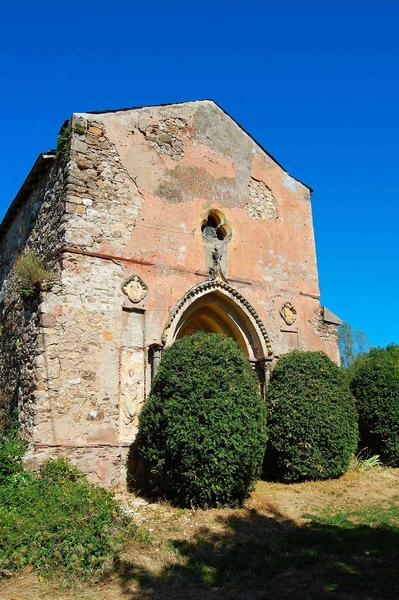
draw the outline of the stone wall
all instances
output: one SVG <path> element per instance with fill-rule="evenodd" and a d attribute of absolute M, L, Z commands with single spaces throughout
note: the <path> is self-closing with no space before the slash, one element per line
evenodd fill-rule
<path fill-rule="evenodd" d="M 115 255 L 120 255 L 133 234 L 138 214 L 143 204 L 143 196 L 139 191 L 135 182 L 128 174 L 113 143 L 105 134 L 103 124 L 95 120 L 88 121 L 85 117 L 74 116 L 72 120 L 72 133 L 68 193 L 66 210 L 68 214 L 68 224 L 65 241 L 67 245 L 94 250 L 100 248 L 104 250 L 111 249 Z M 86 132 L 80 134 L 76 130 Z"/>
<path fill-rule="evenodd" d="M 55 274 L 59 273 L 59 252 L 63 244 L 67 163 L 63 161 L 56 161 L 54 156 L 48 156 L 46 160 L 51 164 L 32 185 L 28 180 L 14 203 L 14 213 L 8 223 L 4 223 L 0 235 L 0 319 L 1 326 L 0 343 L 0 386 L 1 392 L 0 425 L 4 427 L 10 410 L 18 406 L 18 410 L 22 436 L 28 439 L 32 438 L 35 416 L 35 396 L 37 384 L 37 375 L 35 365 L 37 354 L 42 351 L 42 339 L 46 321 L 41 312 L 41 305 L 45 292 L 24 300 L 20 294 L 20 284 L 14 272 L 16 258 L 26 249 L 33 250 Z"/>

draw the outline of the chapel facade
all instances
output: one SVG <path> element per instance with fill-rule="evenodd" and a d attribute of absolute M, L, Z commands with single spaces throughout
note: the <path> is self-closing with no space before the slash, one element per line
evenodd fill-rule
<path fill-rule="evenodd" d="M 341 321 L 320 304 L 310 195 L 312 189 L 292 176 L 215 102 L 209 100 L 168 105 L 74 114 L 61 130 L 57 152 L 41 153 L 0 226 L 0 306 L 1 330 L 0 379 L 2 415 L 16 406 L 22 436 L 30 443 L 25 463 L 33 468 L 48 458 L 62 455 L 87 473 L 93 481 L 109 486 L 125 483 L 127 455 L 137 432 L 138 417 L 165 347 L 198 329 L 232 336 L 252 364 L 263 392 L 277 357 L 293 349 L 322 350 L 338 363 L 337 328 Z M 29 250 L 42 259 L 55 276 L 32 297 L 23 298 L 15 268 L 16 258 Z"/>

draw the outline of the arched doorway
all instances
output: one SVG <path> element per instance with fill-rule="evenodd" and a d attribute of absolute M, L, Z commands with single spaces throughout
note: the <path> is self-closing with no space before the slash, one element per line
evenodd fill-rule
<path fill-rule="evenodd" d="M 263 390 L 271 362 L 272 352 L 270 342 L 265 328 L 258 314 L 248 301 L 225 281 L 217 280 L 210 281 L 208 280 L 190 289 L 187 293 L 177 304 L 173 310 L 164 332 L 163 339 L 163 345 L 167 347 L 177 340 L 198 330 L 226 335 L 234 339 L 238 345 L 248 358 L 257 374 Z"/>
<path fill-rule="evenodd" d="M 252 331 L 245 319 L 236 305 L 229 299 L 217 292 L 211 292 L 195 300 L 182 314 L 176 326 L 174 339 L 179 339 L 197 331 L 202 331 L 226 335 L 234 339 L 237 344 L 250 360 L 256 360 L 257 356 L 262 352 Z"/>

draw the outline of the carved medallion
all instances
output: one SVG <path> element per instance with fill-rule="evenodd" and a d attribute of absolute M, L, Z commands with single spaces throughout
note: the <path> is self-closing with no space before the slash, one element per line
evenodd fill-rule
<path fill-rule="evenodd" d="M 148 293 L 148 287 L 144 281 L 137 275 L 132 275 L 122 283 L 122 290 L 124 294 L 128 297 L 131 302 L 136 303 L 140 302 L 145 298 Z"/>
<path fill-rule="evenodd" d="M 282 317 L 287 325 L 292 325 L 295 321 L 297 317 L 297 312 L 291 302 L 287 302 L 281 307 L 280 312 L 281 317 Z"/>

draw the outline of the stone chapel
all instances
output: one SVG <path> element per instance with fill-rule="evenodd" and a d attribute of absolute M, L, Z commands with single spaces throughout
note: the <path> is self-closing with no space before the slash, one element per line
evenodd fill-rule
<path fill-rule="evenodd" d="M 17 406 L 21 434 L 30 443 L 25 463 L 33 468 L 48 458 L 62 455 L 87 473 L 92 481 L 111 487 L 126 482 L 126 458 L 135 438 L 140 409 L 147 396 L 164 348 L 196 329 L 230 335 L 252 363 L 263 391 L 276 358 L 293 349 L 322 350 L 338 363 L 337 328 L 341 321 L 320 304 L 310 195 L 312 190 L 285 170 L 259 143 L 213 100 L 73 114 L 61 129 L 57 150 L 40 154 L 0 225 L 0 317 L 1 321 L 0 388 L 2 414 Z M 14 268 L 16 259 L 28 250 L 35 253 L 55 275 L 50 285 L 43 286 L 34 298 L 22 298 Z"/>

